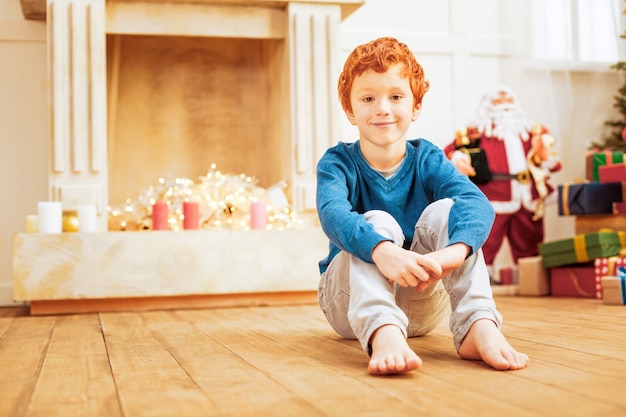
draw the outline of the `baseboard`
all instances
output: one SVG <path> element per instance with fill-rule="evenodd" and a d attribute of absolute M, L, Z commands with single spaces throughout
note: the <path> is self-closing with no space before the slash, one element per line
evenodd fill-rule
<path fill-rule="evenodd" d="M 15 306 L 22 306 L 28 303 L 21 301 L 17 302 L 13 300 L 13 287 L 11 282 L 0 282 L 0 307 Z"/>

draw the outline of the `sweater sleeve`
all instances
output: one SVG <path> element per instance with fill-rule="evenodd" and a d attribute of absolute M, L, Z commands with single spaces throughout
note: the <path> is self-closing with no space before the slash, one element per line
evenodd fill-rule
<path fill-rule="evenodd" d="M 448 220 L 448 229 L 450 245 L 461 242 L 471 247 L 471 253 L 477 251 L 487 239 L 494 221 L 495 214 L 490 202 L 479 188 L 469 180 L 467 176 L 460 173 L 452 163 L 448 160 L 443 152 L 428 142 L 424 142 L 422 148 L 424 148 L 419 163 L 421 176 L 426 180 L 421 182 L 431 189 L 426 192 L 432 195 L 433 201 L 445 198 L 451 198 L 454 202 Z"/>
<path fill-rule="evenodd" d="M 372 252 L 376 244 L 389 239 L 377 233 L 371 224 L 365 221 L 365 217 L 358 209 L 358 189 L 357 185 L 358 171 L 356 164 L 348 155 L 334 148 L 327 151 L 320 160 L 317 167 L 317 192 L 316 196 L 318 213 L 322 229 L 331 242 L 331 256 L 333 251 L 332 245 L 341 250 L 351 253 L 366 262 L 373 263 Z"/>

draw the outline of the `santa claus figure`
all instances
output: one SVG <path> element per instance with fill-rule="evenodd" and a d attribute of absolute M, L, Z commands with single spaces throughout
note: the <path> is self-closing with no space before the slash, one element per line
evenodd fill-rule
<path fill-rule="evenodd" d="M 553 148 L 555 140 L 543 126 L 534 124 L 522 108 L 516 94 L 507 86 L 498 86 L 486 94 L 480 102 L 475 123 L 457 132 L 455 140 L 443 150 L 461 172 L 469 176 L 489 199 L 496 213 L 495 223 L 483 248 L 484 256 L 492 277 L 494 276 L 494 260 L 505 238 L 508 240 L 514 262 L 520 258 L 538 255 L 538 246 L 544 239 L 544 227 L 543 220 L 545 200 L 555 190 L 548 180 L 550 174 L 561 169 L 561 164 Z"/>

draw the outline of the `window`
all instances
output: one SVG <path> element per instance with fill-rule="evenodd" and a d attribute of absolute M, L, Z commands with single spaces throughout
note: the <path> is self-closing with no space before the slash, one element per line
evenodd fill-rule
<path fill-rule="evenodd" d="M 535 60 L 562 61 L 580 63 L 597 63 L 618 62 L 621 48 L 626 48 L 626 43 L 620 42 L 623 29 L 620 27 L 622 0 L 533 0 L 533 48 Z"/>

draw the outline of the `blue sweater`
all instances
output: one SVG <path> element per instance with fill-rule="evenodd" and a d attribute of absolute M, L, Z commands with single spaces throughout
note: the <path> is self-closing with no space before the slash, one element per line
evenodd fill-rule
<path fill-rule="evenodd" d="M 371 210 L 383 210 L 392 215 L 402 227 L 406 242 L 411 243 L 415 225 L 423 210 L 432 202 L 444 198 L 452 198 L 455 202 L 451 210 L 449 220 L 449 231 L 450 245 L 461 242 L 470 246 L 472 253 L 482 246 L 487 238 L 495 216 L 491 204 L 480 190 L 448 160 L 441 149 L 425 139 L 407 140 L 405 158 L 395 174 L 388 179 L 369 165 L 361 153 L 359 143 L 339 143 L 325 152 L 317 165 L 317 207 L 322 229 L 330 240 L 329 255 L 319 262 L 320 273 L 324 272 L 333 258 L 342 249 L 366 262 L 373 263 L 371 255 L 374 248 L 380 242 L 388 239 L 374 231 L 373 227 L 365 221 L 364 212 Z"/>

